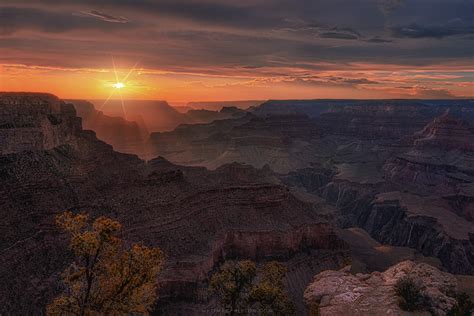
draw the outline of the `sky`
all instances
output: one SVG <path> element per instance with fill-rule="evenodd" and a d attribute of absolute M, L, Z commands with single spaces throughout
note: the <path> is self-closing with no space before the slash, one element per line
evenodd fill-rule
<path fill-rule="evenodd" d="M 63 98 L 98 99 L 116 98 L 169 100 L 173 102 L 200 101 L 329 98 L 474 98 L 474 0 L 231 0 L 34 0 L 28 1 L 0 0 L 0 91 L 32 91 L 53 93 Z"/>

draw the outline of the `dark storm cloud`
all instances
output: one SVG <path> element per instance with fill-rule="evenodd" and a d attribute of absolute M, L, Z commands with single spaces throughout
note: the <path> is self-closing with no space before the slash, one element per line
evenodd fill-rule
<path fill-rule="evenodd" d="M 68 13 L 61 13 L 32 8 L 0 7 L 0 34 L 11 34 L 21 30 L 30 30 L 51 33 L 59 33 L 76 30 L 108 30 L 121 28 L 117 23 L 104 23 L 102 18 L 99 20 L 86 18 Z"/>

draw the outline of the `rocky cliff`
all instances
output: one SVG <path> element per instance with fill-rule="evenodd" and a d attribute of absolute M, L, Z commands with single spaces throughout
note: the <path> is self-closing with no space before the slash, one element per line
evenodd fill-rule
<path fill-rule="evenodd" d="M 294 169 L 308 166 L 313 150 L 312 145 L 306 140 L 317 139 L 321 132 L 307 116 L 301 115 L 285 115 L 266 118 L 258 117 L 248 114 L 240 119 L 216 121 L 210 124 L 192 125 L 181 126 L 171 133 L 155 133 L 150 136 L 150 147 L 155 155 L 158 154 L 176 163 L 188 165 L 198 165 L 214 169 L 221 165 L 235 161 L 243 163 L 247 163 L 259 168 L 268 165 L 274 170 L 280 172 L 287 172 Z"/>
<path fill-rule="evenodd" d="M 54 148 L 61 145 L 74 142 L 74 137 L 81 127 L 81 120 L 76 117 L 76 113 L 73 106 L 65 103 L 54 96 L 49 94 L 39 94 L 31 95 L 23 93 L 6 93 L 0 92 L 0 154 L 18 153 L 28 150 L 46 150 Z"/>
<path fill-rule="evenodd" d="M 357 137 L 360 139 L 372 139 L 376 140 L 385 139 L 399 139 L 404 136 L 410 135 L 418 131 L 426 125 L 434 115 L 429 106 L 417 103 L 402 103 L 384 102 L 382 101 L 378 104 L 364 104 L 336 105 L 330 106 L 328 110 L 321 114 L 319 119 L 319 123 L 324 131 L 328 133 L 343 136 Z"/>
<path fill-rule="evenodd" d="M 102 111 L 97 111 L 92 103 L 82 100 L 67 100 L 67 102 L 73 104 L 78 116 L 82 118 L 82 125 L 84 129 L 91 130 L 95 132 L 98 138 L 113 146 L 116 151 L 136 154 L 140 156 L 144 156 L 146 152 L 145 144 L 149 135 L 145 125 L 132 121 L 128 121 L 123 118 L 118 116 L 116 117 L 105 115 Z"/>
<path fill-rule="evenodd" d="M 274 259 L 280 260 L 293 267 L 294 278 L 288 288 L 291 293 L 300 293 L 309 280 L 308 276 L 327 268 L 336 268 L 348 257 L 346 245 L 336 236 L 326 218 L 320 215 L 323 207 L 298 199 L 267 170 L 260 170 L 236 164 L 209 171 L 203 168 L 177 166 L 161 158 L 154 159 L 146 163 L 134 156 L 113 151 L 112 147 L 97 139 L 93 132 L 82 129 L 72 107 L 68 115 L 60 111 L 62 107 L 69 108 L 53 96 L 2 94 L 1 101 L 5 124 L 15 127 L 8 118 L 17 118 L 22 122 L 48 121 L 50 114 L 63 113 L 62 122 L 74 122 L 69 129 L 62 130 L 67 137 L 46 147 L 25 146 L 0 156 L 0 215 L 3 220 L 0 236 L 0 284 L 0 313 L 29 314 L 40 312 L 58 290 L 59 272 L 68 264 L 71 255 L 66 248 L 66 240 L 54 225 L 54 216 L 65 210 L 84 211 L 93 216 L 106 215 L 117 219 L 124 224 L 124 238 L 131 242 L 139 242 L 162 248 L 167 256 L 167 264 L 160 278 L 162 299 L 157 305 L 178 312 L 196 303 L 206 306 L 208 299 L 205 295 L 206 281 L 212 270 L 223 260 L 250 258 L 259 261 Z M 303 263 L 318 255 L 325 253 L 324 261 L 308 266 Z"/>
<path fill-rule="evenodd" d="M 430 315 L 446 315 L 456 302 L 454 296 L 457 289 L 457 281 L 455 277 L 439 270 L 427 264 L 417 264 L 411 261 L 405 261 L 391 267 L 383 272 L 374 272 L 370 274 L 359 274 L 353 275 L 349 273 L 347 268 L 337 271 L 325 271 L 315 276 L 313 281 L 307 288 L 304 294 L 306 304 L 319 308 L 320 316 L 329 315 L 418 315 L 423 314 Z M 423 285 L 422 292 L 426 301 L 425 311 L 411 313 L 401 310 L 398 304 L 398 298 L 395 291 L 394 286 L 398 280 L 406 276 L 418 279 Z"/>
<path fill-rule="evenodd" d="M 474 137 L 468 123 L 456 117 L 462 113 L 470 113 L 469 101 L 432 103 L 427 101 L 391 100 L 354 101 L 347 100 L 295 101 L 267 101 L 242 119 L 228 120 L 219 128 L 214 124 L 191 125 L 166 134 L 153 135 L 155 149 L 166 157 L 181 164 L 206 166 L 212 169 L 235 160 L 259 167 L 267 166 L 280 174 L 279 179 L 299 193 L 301 198 L 316 201 L 323 200 L 335 207 L 336 223 L 343 228 L 355 226 L 363 228 L 379 242 L 399 247 L 410 247 L 427 256 L 436 256 L 450 272 L 474 274 L 472 229 L 473 207 L 472 145 Z"/>

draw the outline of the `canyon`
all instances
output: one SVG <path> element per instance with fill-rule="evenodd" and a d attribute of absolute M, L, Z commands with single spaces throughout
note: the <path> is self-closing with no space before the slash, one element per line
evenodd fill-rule
<path fill-rule="evenodd" d="M 111 146 L 97 139 L 93 131 L 83 130 L 73 107 L 50 95 L 1 93 L 0 104 L 5 119 L 18 116 L 18 108 L 32 108 L 30 116 L 22 116 L 23 125 L 2 125 L 2 143 L 13 144 L 1 156 L 1 198 L 0 206 L 2 221 L 0 250 L 2 254 L 0 267 L 1 297 L 1 313 L 30 314 L 42 310 L 59 288 L 60 272 L 71 260 L 64 237 L 54 225 L 54 216 L 65 210 L 84 211 L 93 216 L 108 215 L 124 223 L 124 239 L 159 247 L 167 254 L 166 266 L 160 278 L 160 305 L 164 309 L 176 311 L 180 303 L 208 306 L 204 295 L 209 274 L 225 259 L 250 258 L 259 262 L 273 258 L 293 263 L 295 273 L 305 268 L 303 276 L 298 276 L 292 292 L 302 292 L 313 274 L 323 269 L 340 267 L 347 256 L 347 246 L 337 236 L 325 217 L 319 215 L 318 207 L 298 199 L 272 175 L 251 167 L 233 164 L 209 171 L 201 167 L 188 167 L 175 165 L 160 157 L 146 162 L 133 155 L 116 152 Z M 23 126 L 35 125 L 37 121 L 42 122 L 44 131 L 62 131 L 66 137 L 50 142 L 50 135 L 38 133 L 31 139 L 32 146 L 26 146 L 21 133 Z M 326 258 L 308 268 L 304 263 L 320 255 Z M 61 122 L 51 122 L 48 118 L 51 113 L 59 115 Z"/>
<path fill-rule="evenodd" d="M 261 264 L 269 260 L 281 260 L 288 268 L 286 288 L 300 315 L 306 311 L 308 302 L 322 298 L 307 289 L 316 274 L 315 289 L 334 274 L 352 285 L 363 284 L 371 293 L 385 290 L 380 273 L 405 260 L 410 260 L 409 268 L 435 266 L 440 277 L 453 278 L 449 273 L 469 278 L 474 274 L 474 109 L 472 100 L 447 101 L 399 100 L 301 100 L 269 101 L 245 110 L 225 106 L 218 110 L 189 110 L 178 115 L 179 119 L 161 126 L 156 115 L 121 117 L 117 113 L 103 112 L 90 102 L 76 100 L 62 101 L 50 94 L 0 93 L 0 179 L 2 229 L 0 241 L 1 262 L 0 267 L 0 313 L 15 311 L 26 315 L 42 309 L 59 290 L 59 273 L 71 260 L 65 238 L 54 225 L 54 217 L 62 211 L 87 212 L 93 217 L 105 215 L 118 219 L 124 226 L 124 239 L 159 247 L 167 254 L 166 265 L 160 277 L 160 297 L 155 312 L 169 314 L 204 314 L 216 304 L 207 294 L 208 278 L 225 259 L 251 259 Z M 145 107 L 152 113 L 165 113 L 148 101 L 135 108 L 137 114 Z M 377 285 L 365 284 L 369 278 L 377 278 Z M 335 306 L 326 298 L 328 311 Z M 351 271 L 339 270 L 349 263 Z"/>
<path fill-rule="evenodd" d="M 360 101 L 340 100 L 291 101 L 269 101 L 249 112 L 247 116 L 236 120 L 218 121 L 198 126 L 186 126 L 167 133 L 151 133 L 150 140 L 152 148 L 156 148 L 155 155 L 161 155 L 173 162 L 186 165 L 200 165 L 212 169 L 227 162 L 234 161 L 272 170 L 283 183 L 310 199 L 322 199 L 337 209 L 334 214 L 336 225 L 342 228 L 359 227 L 365 230 L 378 241 L 389 245 L 414 248 L 426 256 L 437 257 L 448 270 L 454 273 L 474 274 L 474 226 L 472 222 L 474 161 L 472 147 L 474 140 L 472 121 L 473 108 L 470 100 L 451 101 L 446 103 L 420 100 L 376 100 Z"/>

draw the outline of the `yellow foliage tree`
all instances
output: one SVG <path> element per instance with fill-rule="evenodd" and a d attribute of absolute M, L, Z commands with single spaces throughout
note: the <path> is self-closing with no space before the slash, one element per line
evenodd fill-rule
<path fill-rule="evenodd" d="M 70 212 L 65 212 L 57 217 L 56 222 L 58 226 L 70 235 L 70 247 L 75 256 L 75 260 L 62 274 L 65 289 L 64 293 L 57 296 L 47 308 L 47 315 L 101 315 L 108 314 L 115 315 L 136 313 L 147 314 L 157 297 L 156 290 L 156 278 L 163 266 L 164 256 L 160 249 L 147 247 L 136 244 L 129 249 L 125 248 L 123 242 L 117 235 L 121 228 L 120 223 L 107 217 L 100 217 L 91 223 L 88 216 L 84 214 L 75 215 Z"/>

